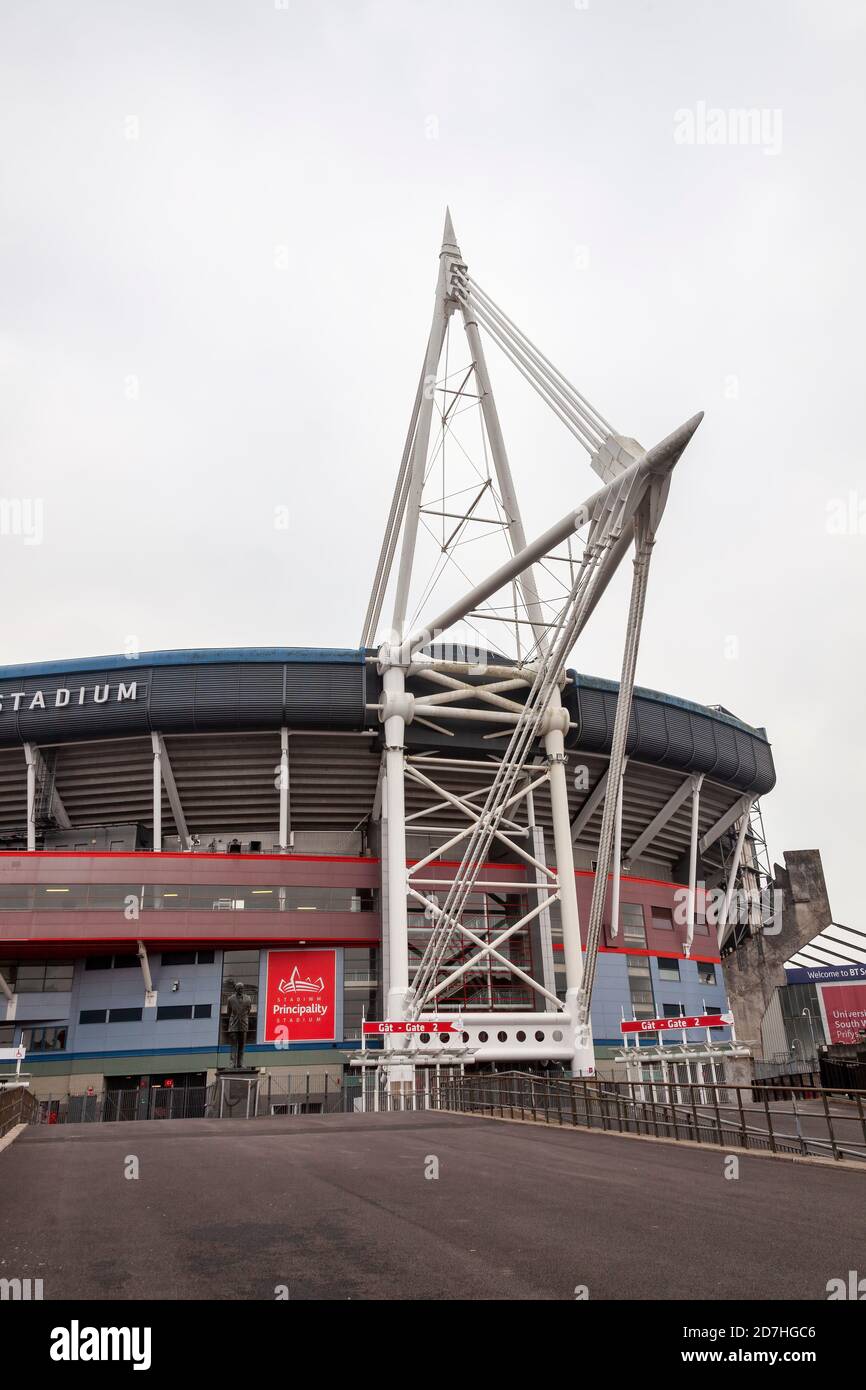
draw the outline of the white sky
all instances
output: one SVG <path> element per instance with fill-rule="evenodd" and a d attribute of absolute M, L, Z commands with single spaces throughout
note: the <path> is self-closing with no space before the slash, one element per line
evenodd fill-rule
<path fill-rule="evenodd" d="M 763 804 L 771 849 L 820 847 L 836 919 L 862 925 L 858 887 L 865 760 L 861 728 L 866 491 L 862 373 L 866 8 L 860 1 L 734 0 L 473 1 L 199 0 L 7 1 L 0 14 L 2 136 L 1 499 L 42 501 L 43 543 L 0 534 L 3 616 L 0 662 L 40 660 L 142 647 L 356 644 L 428 328 L 444 207 L 449 201 L 464 254 L 481 283 L 619 429 L 648 445 L 702 407 L 707 417 L 678 470 L 655 557 L 638 682 L 727 708 L 770 731 L 780 782 Z M 593 488 L 586 458 L 491 347 L 489 360 L 530 536 Z M 774 122 L 772 144 L 677 144 L 677 114 L 700 106 L 763 109 Z M 575 657 L 579 669 L 616 677 L 623 611 L 615 591 Z M 291 511 L 288 530 L 273 527 L 279 506 Z"/>

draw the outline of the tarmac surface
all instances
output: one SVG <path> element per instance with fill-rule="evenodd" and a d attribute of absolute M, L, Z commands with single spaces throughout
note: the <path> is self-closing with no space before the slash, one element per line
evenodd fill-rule
<path fill-rule="evenodd" d="M 739 1178 L 725 1178 L 726 1152 L 432 1112 L 415 1114 L 305 1116 L 248 1121 L 190 1120 L 30 1127 L 0 1154 L 0 1278 L 42 1278 L 45 1299 L 79 1299 L 329 1299 L 573 1299 L 582 1285 L 591 1299 L 827 1299 L 826 1281 L 866 1267 L 866 1172 L 738 1154 Z"/>

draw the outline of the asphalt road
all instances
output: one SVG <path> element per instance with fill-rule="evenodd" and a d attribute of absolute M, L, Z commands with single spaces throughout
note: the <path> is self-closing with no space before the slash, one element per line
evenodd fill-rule
<path fill-rule="evenodd" d="M 202 1120 L 32 1127 L 0 1154 L 0 1278 L 43 1278 L 45 1299 L 273 1299 L 282 1285 L 291 1299 L 573 1299 L 576 1286 L 587 1285 L 590 1299 L 825 1299 L 827 1280 L 866 1268 L 866 1173 L 740 1155 L 738 1180 L 725 1179 L 723 1152 L 428 1112 L 415 1115 L 339 1115 L 235 1121 Z M 131 1156 L 138 1160 L 138 1179 L 124 1177 Z M 439 1179 L 424 1177 L 436 1158 Z"/>

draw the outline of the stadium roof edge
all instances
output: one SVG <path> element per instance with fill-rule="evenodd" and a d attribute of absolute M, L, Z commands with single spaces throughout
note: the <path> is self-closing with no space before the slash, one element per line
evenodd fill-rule
<path fill-rule="evenodd" d="M 117 669 L 133 669 L 137 667 L 232 663 L 240 662 L 261 663 L 271 662 L 361 664 L 365 658 L 364 651 L 353 649 L 286 647 L 243 648 L 227 647 L 142 651 L 135 655 L 117 654 L 0 666 L 0 681 L 37 676 Z"/>
<path fill-rule="evenodd" d="M 284 662 L 302 664 L 331 663 L 352 665 L 363 663 L 368 653 L 361 649 L 305 647 L 220 647 L 142 651 L 134 656 L 121 653 L 98 656 L 0 666 L 0 682 L 44 675 L 72 674 L 115 669 L 132 670 L 138 668 L 199 664 Z M 753 726 L 728 713 L 663 692 L 636 686 L 634 696 L 698 714 L 742 729 L 769 743 L 765 728 Z M 591 676 L 569 669 L 567 674 L 577 687 L 615 692 L 618 688 L 618 681 Z"/>

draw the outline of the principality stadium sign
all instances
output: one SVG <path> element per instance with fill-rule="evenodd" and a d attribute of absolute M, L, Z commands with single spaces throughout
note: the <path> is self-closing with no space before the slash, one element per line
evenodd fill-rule
<path fill-rule="evenodd" d="M 109 682 L 97 683 L 91 686 L 82 685 L 76 688 L 64 687 L 48 691 L 46 695 L 42 690 L 30 691 L 0 691 L 0 714 L 8 711 L 58 709 L 72 705 L 103 704 L 136 701 L 138 697 L 138 681 L 127 682 L 119 681 L 113 685 Z"/>

